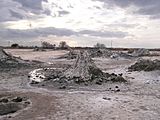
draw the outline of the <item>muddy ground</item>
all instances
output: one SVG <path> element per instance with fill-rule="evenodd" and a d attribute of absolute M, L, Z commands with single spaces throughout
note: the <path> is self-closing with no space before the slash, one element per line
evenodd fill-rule
<path fill-rule="evenodd" d="M 139 72 L 128 72 L 127 68 L 131 65 L 135 63 L 138 58 L 130 59 L 122 59 L 98 58 L 94 58 L 95 63 L 99 68 L 105 72 L 114 73 L 123 73 L 123 78 L 127 79 L 128 83 L 108 83 L 101 85 L 84 86 L 82 87 L 65 90 L 51 89 L 34 87 L 29 85 L 28 73 L 37 67 L 20 68 L 18 69 L 14 68 L 9 70 L 4 70 L 0 72 L 0 95 L 6 95 L 11 94 L 17 96 L 24 96 L 28 98 L 32 102 L 28 107 L 17 112 L 12 114 L 5 115 L 0 117 L 0 120 L 159 120 L 160 118 L 160 71 L 156 71 L 146 72 L 143 71 Z M 73 60 L 59 59 L 54 59 L 60 56 L 67 53 L 67 51 L 56 51 L 38 52 L 34 52 L 31 50 L 19 50 L 16 49 L 12 50 L 5 50 L 16 56 L 19 56 L 23 59 L 36 60 L 40 60 L 44 62 L 48 62 L 52 67 L 57 68 L 62 68 L 73 63 Z M 155 57 L 143 57 L 146 59 L 160 59 L 160 57 Z M 121 91 L 114 91 L 118 88 Z"/>

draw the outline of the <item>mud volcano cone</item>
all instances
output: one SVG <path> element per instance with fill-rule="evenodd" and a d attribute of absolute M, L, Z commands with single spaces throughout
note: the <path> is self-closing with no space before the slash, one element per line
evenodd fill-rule
<path fill-rule="evenodd" d="M 51 87 L 55 88 L 64 89 L 71 86 L 71 87 L 79 85 L 90 85 L 94 84 L 101 85 L 109 81 L 114 82 L 126 82 L 126 80 L 121 76 L 123 75 L 118 75 L 113 73 L 111 74 L 102 72 L 95 64 L 91 58 L 87 51 L 80 51 L 77 57 L 73 66 L 68 69 L 66 69 L 68 68 L 59 70 L 54 69 L 50 69 L 34 70 L 31 75 L 32 85 L 35 84 L 37 84 L 37 86 Z M 44 79 L 42 79 L 41 80 L 42 76 L 44 76 Z M 38 75 L 38 79 L 37 77 Z M 40 78 L 40 81 L 39 79 Z"/>
<path fill-rule="evenodd" d="M 84 51 L 80 51 L 78 55 L 77 56 L 76 60 L 72 68 L 68 69 L 65 73 L 65 75 L 67 78 L 74 79 L 75 77 L 76 81 L 78 77 L 79 82 L 82 82 L 89 81 L 93 80 L 95 76 L 100 76 L 104 73 L 98 68 L 97 68 L 93 61 L 88 53 L 89 52 Z"/>

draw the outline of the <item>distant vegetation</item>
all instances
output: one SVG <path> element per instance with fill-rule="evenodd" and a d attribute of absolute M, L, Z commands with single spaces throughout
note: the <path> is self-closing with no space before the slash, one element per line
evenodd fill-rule
<path fill-rule="evenodd" d="M 59 48 L 62 49 L 67 49 L 69 47 L 65 41 L 61 41 L 59 44 Z"/>
<path fill-rule="evenodd" d="M 40 48 L 40 47 L 46 49 L 54 49 L 58 50 L 65 49 L 78 49 L 78 50 L 82 49 L 86 50 L 87 49 L 103 49 L 101 48 L 106 49 L 108 49 L 118 51 L 128 51 L 130 53 L 134 52 L 132 51 L 139 49 L 137 48 L 110 48 L 105 46 L 105 44 L 97 43 L 92 47 L 71 47 L 66 43 L 68 42 L 62 41 L 60 42 L 59 45 L 56 46 L 56 44 L 52 44 L 48 42 L 45 41 L 40 44 L 42 45 L 38 47 L 38 45 L 36 46 L 26 46 L 20 45 L 17 43 L 15 43 L 8 47 L 6 47 L 0 46 L 4 48 L 4 49 L 11 48 L 25 49 L 29 49 Z M 160 51 L 160 48 L 153 48 L 151 49 L 147 49 L 150 51 Z"/>
<path fill-rule="evenodd" d="M 11 45 L 11 48 L 19 48 L 19 44 L 15 43 Z"/>
<path fill-rule="evenodd" d="M 47 48 L 50 49 L 48 48 L 55 49 L 56 45 L 54 44 L 52 44 L 48 42 L 42 42 L 41 46 L 43 47 L 41 48 Z"/>
<path fill-rule="evenodd" d="M 97 44 L 93 46 L 96 48 L 106 48 L 105 44 L 97 43 Z"/>

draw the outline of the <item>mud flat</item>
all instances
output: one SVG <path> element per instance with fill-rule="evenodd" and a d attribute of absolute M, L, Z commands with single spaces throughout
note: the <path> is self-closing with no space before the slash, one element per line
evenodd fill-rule
<path fill-rule="evenodd" d="M 117 74 L 123 74 L 123 77 L 128 81 L 127 85 L 126 83 L 108 82 L 107 84 L 97 85 L 98 84 L 79 87 L 79 89 L 50 89 L 41 87 L 31 86 L 29 84 L 28 73 L 36 69 L 43 68 L 54 67 L 57 69 L 63 69 L 64 67 L 72 65 L 75 62 L 72 60 L 60 60 L 54 59 L 59 56 L 67 53 L 63 51 L 47 51 L 48 57 L 43 58 L 44 52 L 38 52 L 39 59 L 51 63 L 49 66 L 44 64 L 39 67 L 32 66 L 28 68 L 23 67 L 16 69 L 18 68 L 7 69 L 9 70 L 0 72 L 0 97 L 4 102 L 7 101 L 3 98 L 8 98 L 9 103 L 15 98 L 19 97 L 23 98 L 24 97 L 31 103 L 25 107 L 21 107 L 25 105 L 24 104 L 18 103 L 20 107 L 17 112 L 6 115 L 1 115 L 0 120 L 65 120 L 129 120 L 156 120 L 160 119 L 160 70 L 146 71 L 128 71 L 129 67 L 137 62 L 137 59 L 123 59 L 99 58 L 94 58 L 93 60 L 96 66 L 101 70 L 110 74 L 114 73 Z M 23 59 L 23 58 L 27 58 L 30 60 L 37 60 L 37 58 L 33 55 L 35 51 L 23 50 L 16 55 L 19 56 Z M 147 56 L 147 59 L 155 60 L 156 59 L 160 60 L 158 56 Z M 14 50 L 6 52 L 11 52 L 13 56 Z M 52 53 L 52 59 L 49 57 Z M 12 96 L 9 99 L 8 96 Z M 26 101 L 21 101 L 23 103 Z M 54 56 L 54 52 L 56 53 Z"/>

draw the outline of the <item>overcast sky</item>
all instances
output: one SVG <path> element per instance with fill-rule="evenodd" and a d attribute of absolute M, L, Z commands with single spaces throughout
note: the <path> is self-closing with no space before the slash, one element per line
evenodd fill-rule
<path fill-rule="evenodd" d="M 7 45 L 13 43 L 18 43 L 24 45 L 36 45 L 41 43 L 41 41 L 46 41 L 57 44 L 61 41 L 66 41 L 71 46 L 92 46 L 98 42 L 110 47 L 112 41 L 114 47 L 138 47 L 155 48 L 159 48 L 160 46 L 160 0 L 0 0 L 0 45 Z"/>

